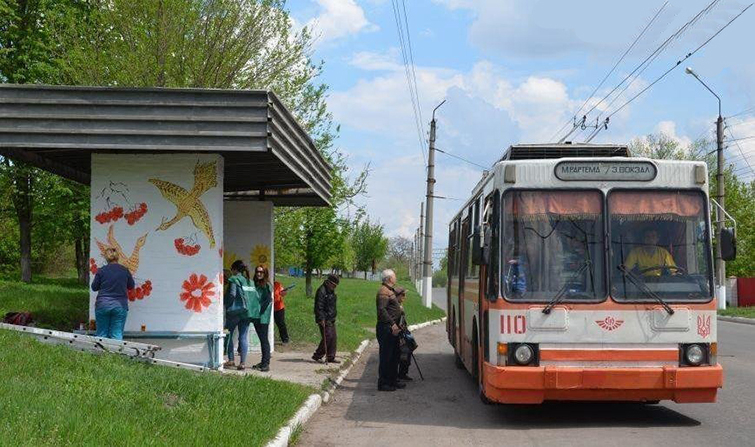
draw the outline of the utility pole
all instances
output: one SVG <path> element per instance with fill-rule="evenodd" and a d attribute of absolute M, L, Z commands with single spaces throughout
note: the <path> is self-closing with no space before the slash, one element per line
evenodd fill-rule
<path fill-rule="evenodd" d="M 726 265 L 722 257 L 721 237 L 724 226 L 725 212 L 725 201 L 724 166 L 723 144 L 724 136 L 724 126 L 720 108 L 720 99 L 719 101 L 719 115 L 717 119 L 717 199 L 719 206 L 716 207 L 716 229 L 717 241 L 716 252 L 717 284 L 718 288 L 717 292 L 719 309 L 726 309 Z"/>
<path fill-rule="evenodd" d="M 685 72 L 693 76 L 711 93 L 718 99 L 718 116 L 716 124 L 717 154 L 717 188 L 716 201 L 718 205 L 715 207 L 716 231 L 716 235 L 717 241 L 715 254 L 716 282 L 716 294 L 719 309 L 726 309 L 726 269 L 724 260 L 722 259 L 721 242 L 721 237 L 726 213 L 725 213 L 724 164 L 723 146 L 724 134 L 724 126 L 723 122 L 721 100 L 719 96 L 693 71 L 691 67 L 686 67 Z"/>
<path fill-rule="evenodd" d="M 428 159 L 426 200 L 427 206 L 425 220 L 424 256 L 422 293 L 423 303 L 428 308 L 432 307 L 432 254 L 433 214 L 434 186 L 436 181 L 434 177 L 435 142 L 436 136 L 436 124 L 435 113 L 445 102 L 445 100 L 434 109 L 431 122 Z"/>
<path fill-rule="evenodd" d="M 423 292 L 423 279 L 424 245 L 425 241 L 424 239 L 425 235 L 424 231 L 425 219 L 425 215 L 424 202 L 421 203 L 420 221 L 419 232 L 418 237 L 419 235 L 418 278 L 418 283 L 417 287 L 418 291 L 422 297 L 424 297 Z"/>

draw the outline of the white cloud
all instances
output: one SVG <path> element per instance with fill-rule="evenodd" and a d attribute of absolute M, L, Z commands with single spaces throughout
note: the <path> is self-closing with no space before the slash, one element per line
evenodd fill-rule
<path fill-rule="evenodd" d="M 363 9 L 353 0 L 315 0 L 320 7 L 320 12 L 318 16 L 307 22 L 307 26 L 312 30 L 318 44 L 332 41 L 363 32 L 376 31 L 378 27 L 367 20 Z"/>
<path fill-rule="evenodd" d="M 351 65 L 366 71 L 390 71 L 403 70 L 403 65 L 400 64 L 399 59 L 399 49 L 394 47 L 390 49 L 385 53 L 367 52 L 367 51 L 355 53 L 349 62 L 350 66 Z"/>
<path fill-rule="evenodd" d="M 681 145 L 683 146 L 687 146 L 691 145 L 692 141 L 691 137 L 685 136 L 681 136 L 677 134 L 677 126 L 675 122 L 670 120 L 668 121 L 662 121 L 657 124 L 654 130 L 655 132 L 659 132 L 664 134 Z"/>

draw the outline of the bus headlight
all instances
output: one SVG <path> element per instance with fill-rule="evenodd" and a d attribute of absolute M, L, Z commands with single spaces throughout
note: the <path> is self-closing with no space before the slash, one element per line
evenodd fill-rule
<path fill-rule="evenodd" d="M 513 356 L 516 363 L 523 366 L 532 363 L 535 353 L 531 346 L 524 344 L 520 344 L 514 349 Z"/>
<path fill-rule="evenodd" d="M 700 345 L 696 344 L 691 344 L 686 347 L 684 355 L 686 362 L 690 365 L 694 366 L 698 366 L 702 364 L 705 360 L 705 352 L 704 348 Z"/>

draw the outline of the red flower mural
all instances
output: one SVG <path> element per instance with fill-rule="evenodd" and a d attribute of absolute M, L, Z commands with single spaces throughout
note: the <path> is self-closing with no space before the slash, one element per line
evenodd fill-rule
<path fill-rule="evenodd" d="M 185 308 L 196 312 L 200 312 L 205 308 L 209 307 L 211 303 L 211 298 L 215 296 L 215 284 L 208 281 L 208 278 L 204 275 L 191 274 L 188 280 L 183 281 L 183 291 L 180 295 L 180 300 L 186 302 Z"/>
<path fill-rule="evenodd" d="M 96 261 L 92 258 L 90 258 L 89 263 L 89 269 L 91 274 L 94 275 L 96 274 L 98 270 L 98 266 L 96 265 Z"/>
<path fill-rule="evenodd" d="M 150 295 L 152 290 L 152 285 L 151 280 L 147 280 L 142 284 L 138 286 L 133 289 L 127 291 L 127 294 L 129 301 L 141 300 L 146 297 Z"/>

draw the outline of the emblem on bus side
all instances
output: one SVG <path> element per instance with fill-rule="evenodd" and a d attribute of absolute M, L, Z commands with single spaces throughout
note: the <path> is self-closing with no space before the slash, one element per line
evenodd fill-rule
<path fill-rule="evenodd" d="M 701 315 L 697 317 L 697 328 L 698 333 L 702 338 L 706 338 L 710 335 L 711 331 L 711 316 L 705 316 Z"/>
<path fill-rule="evenodd" d="M 608 331 L 612 331 L 618 329 L 624 322 L 624 320 L 617 320 L 611 316 L 607 316 L 604 320 L 596 320 L 596 324 L 597 324 L 603 329 Z"/>

